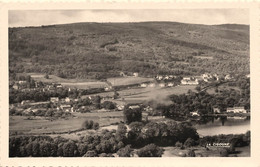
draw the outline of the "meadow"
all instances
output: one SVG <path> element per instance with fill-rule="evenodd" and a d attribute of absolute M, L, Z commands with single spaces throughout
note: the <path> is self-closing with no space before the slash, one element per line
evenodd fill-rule
<path fill-rule="evenodd" d="M 121 112 L 93 112 L 91 113 L 73 113 L 71 114 L 75 116 L 67 119 L 49 120 L 47 120 L 43 118 L 35 117 L 30 117 L 34 119 L 26 119 L 29 117 L 25 116 L 10 116 L 9 121 L 9 130 L 11 134 L 16 132 L 19 134 L 36 134 L 53 133 L 66 133 L 68 132 L 77 130 L 82 128 L 82 125 L 85 120 L 92 120 L 99 123 L 100 127 L 105 126 L 107 126 L 115 123 L 119 123 L 123 118 L 123 113 Z"/>
<path fill-rule="evenodd" d="M 112 84 L 112 86 L 123 86 L 128 85 L 141 84 L 141 83 L 154 81 L 154 79 L 152 78 L 136 77 L 117 77 L 113 78 L 109 78 L 106 80 Z"/>

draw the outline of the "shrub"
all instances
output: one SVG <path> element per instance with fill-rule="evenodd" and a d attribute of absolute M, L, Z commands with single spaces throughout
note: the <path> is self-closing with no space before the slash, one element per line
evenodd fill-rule
<path fill-rule="evenodd" d="M 181 148 L 183 145 L 181 142 L 177 141 L 175 144 L 175 147 L 177 147 Z"/>
<path fill-rule="evenodd" d="M 130 145 L 127 145 L 127 146 L 118 150 L 117 153 L 119 156 L 120 157 L 130 157 L 132 155 L 132 151 L 134 150 L 132 150 Z"/>
<path fill-rule="evenodd" d="M 93 125 L 93 129 L 96 130 L 100 129 L 99 128 L 99 123 L 95 122 Z"/>

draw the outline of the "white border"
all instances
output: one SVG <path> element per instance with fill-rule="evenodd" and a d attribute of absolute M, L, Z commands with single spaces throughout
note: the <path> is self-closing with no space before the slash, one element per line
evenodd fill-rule
<path fill-rule="evenodd" d="M 199 166 L 209 166 L 213 167 L 218 166 L 234 166 L 238 167 L 243 166 L 251 167 L 256 167 L 260 166 L 260 144 L 258 143 L 260 138 L 259 118 L 260 106 L 258 102 L 260 96 L 259 81 L 259 76 L 260 72 L 259 67 L 259 43 L 259 28 L 260 30 L 259 21 L 260 17 L 259 13 L 260 7 L 259 3 L 253 2 L 218 2 L 220 3 L 213 2 L 199 3 L 180 1 L 179 2 L 165 3 L 146 3 L 133 1 L 136 3 L 114 3 L 116 2 L 105 3 L 101 2 L 97 3 L 72 3 L 74 2 L 66 3 L 4 3 L 0 4 L 0 64 L 1 71 L 0 76 L 0 121 L 0 166 L 81 166 L 184 166 Z M 222 8 L 250 8 L 250 48 L 251 92 L 251 132 L 252 136 L 251 149 L 251 157 L 238 157 L 216 158 L 212 157 L 180 158 L 9 158 L 8 155 L 9 124 L 8 107 L 8 30 L 8 10 L 18 10 L 59 9 L 197 9 L 205 8 L 211 9 Z"/>

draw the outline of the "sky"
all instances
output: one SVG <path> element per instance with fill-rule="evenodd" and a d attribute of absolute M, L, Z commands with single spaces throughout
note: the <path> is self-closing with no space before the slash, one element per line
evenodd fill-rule
<path fill-rule="evenodd" d="M 249 9 L 129 9 L 125 10 L 113 9 L 115 10 L 110 9 L 104 10 L 96 9 L 94 10 L 13 10 L 9 11 L 9 27 L 14 27 L 37 26 L 46 25 L 61 24 L 81 22 L 132 22 L 155 21 L 167 21 L 187 23 L 200 24 L 212 25 L 217 24 L 245 24 L 249 25 Z"/>

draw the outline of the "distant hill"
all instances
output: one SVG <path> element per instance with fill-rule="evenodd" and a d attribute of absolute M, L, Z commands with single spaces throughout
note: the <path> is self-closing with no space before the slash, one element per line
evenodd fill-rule
<path fill-rule="evenodd" d="M 133 72 L 138 72 L 143 76 L 153 76 L 157 74 L 194 75 L 206 72 L 212 72 L 222 74 L 231 73 L 249 73 L 249 26 L 245 25 L 226 24 L 224 25 L 208 25 L 188 24 L 173 22 L 142 22 L 138 23 L 79 23 L 37 27 L 17 28 L 9 28 L 9 51 L 10 73 L 25 72 L 36 72 L 53 74 L 61 77 L 78 78 L 95 78 L 99 79 L 104 78 L 118 76 L 121 71 L 130 73 Z"/>

